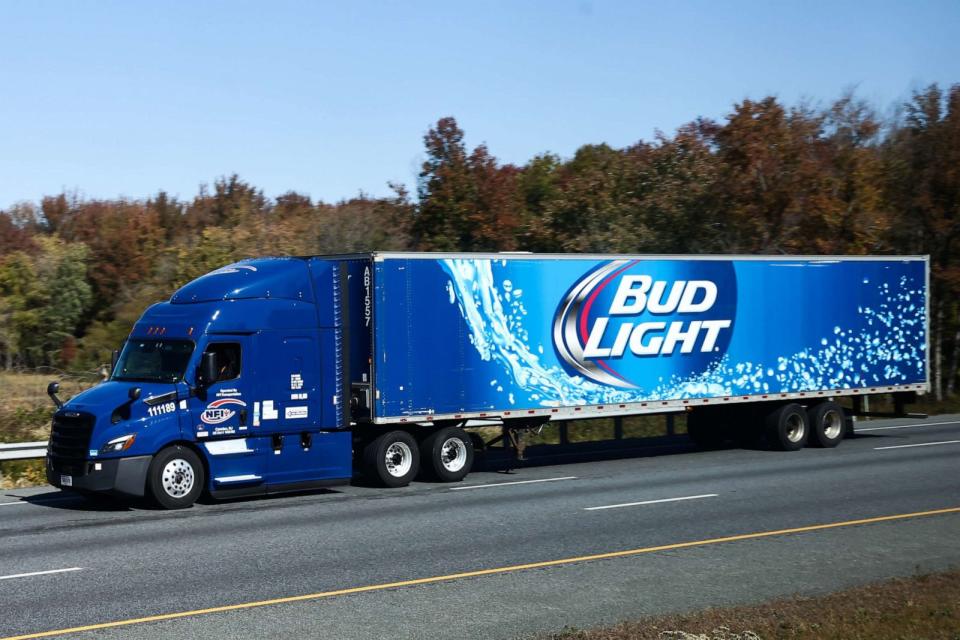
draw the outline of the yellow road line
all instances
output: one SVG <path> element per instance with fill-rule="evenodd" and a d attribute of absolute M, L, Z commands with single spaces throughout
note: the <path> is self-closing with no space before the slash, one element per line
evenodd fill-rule
<path fill-rule="evenodd" d="M 25 640 L 161 621 L 296 602 L 442 582 L 482 576 L 501 574 L 568 564 L 632 556 L 650 553 L 807 532 L 954 513 L 960 513 L 960 507 L 940 509 L 805 526 L 793 528 L 741 534 L 723 537 L 566 558 L 456 573 L 452 574 L 371 585 L 236 604 L 115 621 L 7 637 L 0 640 Z"/>

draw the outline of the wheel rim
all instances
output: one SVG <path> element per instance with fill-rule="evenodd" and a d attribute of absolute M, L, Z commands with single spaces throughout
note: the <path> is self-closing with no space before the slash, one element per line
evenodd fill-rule
<path fill-rule="evenodd" d="M 466 463 L 467 457 L 467 450 L 466 445 L 460 438 L 452 437 L 444 441 L 441 447 L 440 460 L 444 468 L 451 472 L 457 472 L 463 469 Z"/>
<path fill-rule="evenodd" d="M 172 498 L 182 498 L 190 493 L 194 486 L 195 480 L 195 473 L 192 465 L 183 459 L 177 458 L 168 462 L 163 469 L 161 477 L 161 481 L 164 492 Z"/>
<path fill-rule="evenodd" d="M 385 454 L 385 466 L 387 471 L 392 477 L 399 478 L 403 477 L 410 471 L 412 464 L 412 450 L 406 443 L 400 442 L 393 442 L 387 448 Z"/>
<path fill-rule="evenodd" d="M 802 416 L 796 413 L 792 413 L 787 417 L 786 424 L 786 435 L 788 440 L 792 443 L 796 443 L 802 440 L 805 433 L 805 426 Z"/>
<path fill-rule="evenodd" d="M 841 433 L 843 425 L 843 421 L 839 413 L 834 410 L 828 410 L 824 415 L 822 420 L 824 436 L 829 440 L 833 440 L 839 437 Z"/>

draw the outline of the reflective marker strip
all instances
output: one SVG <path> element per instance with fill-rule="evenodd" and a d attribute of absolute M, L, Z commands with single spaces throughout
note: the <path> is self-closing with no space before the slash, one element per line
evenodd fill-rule
<path fill-rule="evenodd" d="M 628 557 L 657 552 L 705 546 L 723 543 L 877 523 L 948 514 L 960 513 L 960 506 L 941 509 L 884 516 L 777 530 L 743 534 L 711 539 L 679 543 L 524 564 L 388 583 L 379 584 L 230 605 L 150 616 L 7 637 L 0 640 L 28 640 L 80 632 L 198 616 L 202 615 L 314 600 L 352 594 L 381 591 L 390 589 L 458 580 L 468 578 L 511 573 L 520 571 L 622 557 Z"/>

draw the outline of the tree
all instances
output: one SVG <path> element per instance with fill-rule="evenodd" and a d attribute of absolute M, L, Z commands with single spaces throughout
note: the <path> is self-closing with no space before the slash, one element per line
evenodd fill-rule
<path fill-rule="evenodd" d="M 457 250 L 474 251 L 511 250 L 515 248 L 519 219 L 517 213 L 522 201 L 517 182 L 518 170 L 512 166 L 500 166 L 483 144 L 468 154 L 463 141 L 463 133 L 454 118 L 441 118 L 424 137 L 428 158 L 422 166 L 418 188 L 419 208 L 412 227 L 413 241 L 417 247 L 426 250 L 451 251 Z"/>
<path fill-rule="evenodd" d="M 82 321 L 91 301 L 91 289 L 86 279 L 88 248 L 80 243 L 67 243 L 52 237 L 38 238 L 39 250 L 35 255 L 17 251 L 0 262 L 0 318 L 4 327 L 0 339 L 4 347 L 4 365 L 7 369 L 18 364 L 33 366 L 70 363 L 63 361 L 61 351 L 65 345 L 72 344 L 82 325 Z"/>
<path fill-rule="evenodd" d="M 0 257 L 16 251 L 29 251 L 35 248 L 30 232 L 17 224 L 13 214 L 4 211 L 0 211 Z"/>
<path fill-rule="evenodd" d="M 958 302 L 960 295 L 960 264 L 957 259 L 960 235 L 960 85 L 952 86 L 947 95 L 935 84 L 916 94 L 904 107 L 904 117 L 895 126 L 884 146 L 885 174 L 888 178 L 885 187 L 885 196 L 896 215 L 896 221 L 891 227 L 892 240 L 900 251 L 918 254 L 929 254 L 931 258 L 931 320 L 931 360 L 933 388 L 938 399 L 955 391 L 960 357 L 960 330 Z"/>
<path fill-rule="evenodd" d="M 632 251 L 635 237 L 644 232 L 634 225 L 643 224 L 633 216 L 633 185 L 629 172 L 629 166 L 622 152 L 604 145 L 586 145 L 577 150 L 573 158 L 559 169 L 557 180 L 558 187 L 543 204 L 539 245 L 547 244 L 560 251 L 583 252 Z"/>
<path fill-rule="evenodd" d="M 627 151 L 633 188 L 635 228 L 639 231 L 634 237 L 635 250 L 662 253 L 703 253 L 718 252 L 721 248 L 717 232 L 721 217 L 714 201 L 719 169 L 718 162 L 706 134 L 714 129 L 713 122 L 699 121 L 681 127 L 672 139 L 658 133 L 656 145 L 637 145 Z"/>
<path fill-rule="evenodd" d="M 730 253 L 781 253 L 795 250 L 804 244 L 805 236 L 799 232 L 799 223 L 820 205 L 817 199 L 820 174 L 816 159 L 823 117 L 804 108 L 785 109 L 773 96 L 759 101 L 745 100 L 737 105 L 722 126 L 717 127 L 712 136 L 721 170 L 717 181 L 716 203 L 722 213 L 718 229 L 722 251 Z"/>

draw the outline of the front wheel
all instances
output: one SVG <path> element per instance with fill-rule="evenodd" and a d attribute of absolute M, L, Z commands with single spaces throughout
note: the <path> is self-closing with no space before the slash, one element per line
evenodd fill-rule
<path fill-rule="evenodd" d="M 203 490 L 205 479 L 203 466 L 199 457 L 193 450 L 178 444 L 164 449 L 153 458 L 148 473 L 148 493 L 158 505 L 166 509 L 181 509 L 191 506 L 198 498 Z"/>
<path fill-rule="evenodd" d="M 363 456 L 367 473 L 377 480 L 384 486 L 392 488 L 406 486 L 417 474 L 419 470 L 420 460 L 419 450 L 416 442 L 410 434 L 403 431 L 391 431 L 377 437 L 365 446 Z"/>
<path fill-rule="evenodd" d="M 470 471 L 473 463 L 474 453 L 473 441 L 468 433 L 458 427 L 445 427 L 433 432 L 425 437 L 420 444 L 420 452 L 425 474 L 443 482 L 457 482 L 463 479 Z"/>

